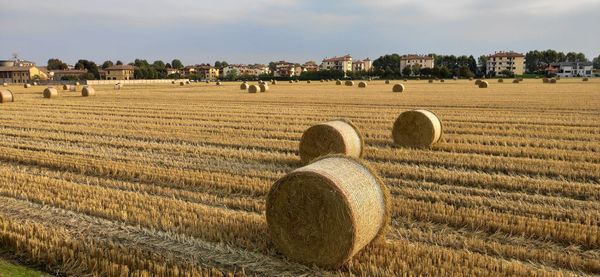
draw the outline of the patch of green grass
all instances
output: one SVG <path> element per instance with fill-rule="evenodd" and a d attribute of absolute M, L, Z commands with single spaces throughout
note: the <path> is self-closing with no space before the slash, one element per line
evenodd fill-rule
<path fill-rule="evenodd" d="M 0 277 L 32 277 L 47 276 L 41 272 L 17 265 L 3 260 L 0 260 Z"/>

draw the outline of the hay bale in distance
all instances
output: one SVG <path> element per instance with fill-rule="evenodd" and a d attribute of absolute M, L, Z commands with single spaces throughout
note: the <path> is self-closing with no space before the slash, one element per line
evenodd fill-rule
<path fill-rule="evenodd" d="M 468 79 L 469 81 L 473 81 L 473 77 L 469 77 Z"/>
<path fill-rule="evenodd" d="M 487 88 L 489 85 L 488 81 L 480 81 L 478 85 L 479 88 Z"/>
<path fill-rule="evenodd" d="M 443 83 L 446 81 L 444 79 L 440 79 L 440 82 Z"/>
<path fill-rule="evenodd" d="M 114 85 L 114 90 L 121 90 L 123 86 L 123 84 L 119 83 L 118 83 Z"/>
<path fill-rule="evenodd" d="M 270 236 L 277 249 L 292 260 L 309 265 L 315 265 L 328 268 L 335 268 L 343 265 L 362 249 L 373 241 L 384 237 L 390 221 L 390 202 L 389 191 L 376 172 L 362 162 L 352 158 L 334 155 L 326 157 L 304 167 L 298 168 L 275 182 L 268 193 L 266 204 L 266 218 Z"/>
<path fill-rule="evenodd" d="M 439 119 L 433 112 L 426 110 L 413 110 L 401 113 L 394 123 L 392 132 L 392 136 L 395 144 L 403 147 L 422 148 L 427 148 L 438 142 L 440 140 L 443 133 L 441 121 Z"/>
<path fill-rule="evenodd" d="M 240 90 L 247 90 L 249 86 L 247 83 L 242 83 L 240 86 Z"/>
<path fill-rule="evenodd" d="M 276 80 L 272 80 L 271 83 L 271 85 L 277 85 L 277 81 Z"/>
<path fill-rule="evenodd" d="M 367 87 L 367 83 L 363 81 L 361 81 L 360 83 L 359 81 L 358 87 L 361 88 L 365 88 Z"/>
<path fill-rule="evenodd" d="M 551 78 L 549 82 L 552 83 L 557 83 L 557 80 L 559 79 L 555 78 L 557 79 L 553 78 L 552 79 Z"/>
<path fill-rule="evenodd" d="M 581 80 L 584 82 L 590 81 L 589 80 L 589 78 L 586 77 Z"/>
<path fill-rule="evenodd" d="M 69 85 L 65 84 L 64 84 L 62 88 L 64 89 L 62 90 L 69 90 Z"/>
<path fill-rule="evenodd" d="M 347 81 L 345 81 L 345 85 L 348 86 L 353 86 L 354 84 L 354 82 L 349 80 Z"/>
<path fill-rule="evenodd" d="M 316 158 L 330 154 L 341 154 L 357 158 L 363 157 L 364 142 L 359 130 L 348 120 L 340 119 L 330 121 L 317 124 L 310 127 L 303 134 L 299 146 L 299 154 L 303 163 L 307 163 Z"/>
<path fill-rule="evenodd" d="M 29 83 L 25 84 L 24 83 L 24 88 L 30 88 L 31 86 L 31 84 L 27 84 Z"/>
<path fill-rule="evenodd" d="M 14 102 L 14 96 L 11 90 L 7 89 L 0 89 L 0 103 Z"/>
<path fill-rule="evenodd" d="M 90 86 L 84 86 L 82 90 L 82 96 L 85 97 L 92 96 L 96 95 L 95 89 Z"/>
<path fill-rule="evenodd" d="M 77 86 L 71 85 L 69 85 L 69 91 L 72 92 L 76 92 L 77 90 Z"/>
<path fill-rule="evenodd" d="M 58 90 L 56 88 L 52 87 L 47 87 L 43 92 L 43 97 L 46 98 L 55 98 L 59 96 Z"/>
<path fill-rule="evenodd" d="M 293 83 L 293 80 L 289 80 L 289 83 Z"/>
<path fill-rule="evenodd" d="M 385 84 L 390 84 L 390 80 L 385 80 Z"/>
<path fill-rule="evenodd" d="M 219 81 L 217 81 L 216 84 L 216 86 L 220 86 L 223 84 Z"/>
<path fill-rule="evenodd" d="M 402 84 L 395 84 L 392 89 L 393 92 L 404 92 L 405 88 L 406 87 Z"/>
<path fill-rule="evenodd" d="M 339 80 L 337 80 L 336 83 L 336 85 L 342 85 L 342 82 Z"/>
<path fill-rule="evenodd" d="M 428 82 L 428 83 L 432 83 L 435 81 L 433 79 L 429 79 Z"/>
<path fill-rule="evenodd" d="M 482 80 L 478 79 L 475 81 L 475 85 L 479 86 L 480 82 L 482 82 Z"/>
<path fill-rule="evenodd" d="M 173 84 L 175 84 L 176 83 L 174 79 L 173 81 L 170 82 Z"/>
<path fill-rule="evenodd" d="M 75 82 L 75 86 L 80 86 L 80 83 L 79 82 Z"/>
<path fill-rule="evenodd" d="M 267 92 L 269 90 L 269 86 L 265 83 L 264 84 L 260 84 L 259 86 L 260 92 Z"/>
<path fill-rule="evenodd" d="M 3 85 L 3 87 L 7 87 L 8 85 L 8 83 L 4 82 Z"/>
<path fill-rule="evenodd" d="M 181 81 L 180 82 L 180 86 L 184 86 L 185 84 L 185 82 Z"/>
<path fill-rule="evenodd" d="M 260 87 L 259 89 L 258 85 L 250 85 L 248 88 L 248 92 L 251 93 L 256 93 L 260 91 Z"/>
<path fill-rule="evenodd" d="M 543 83 L 549 83 L 550 82 L 548 78 L 543 78 L 542 81 L 543 79 Z"/>
<path fill-rule="evenodd" d="M 513 83 L 517 83 L 516 84 L 520 83 L 519 79 L 515 79 L 514 78 Z"/>
<path fill-rule="evenodd" d="M 308 79 L 306 83 L 309 84 L 312 82 L 309 80 Z"/>
<path fill-rule="evenodd" d="M 498 78 L 498 83 L 503 83 L 504 81 L 504 79 L 500 78 L 499 80 Z"/>

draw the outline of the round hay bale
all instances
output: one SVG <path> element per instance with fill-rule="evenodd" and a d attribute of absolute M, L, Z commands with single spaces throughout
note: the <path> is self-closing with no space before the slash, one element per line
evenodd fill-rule
<path fill-rule="evenodd" d="M 468 79 L 469 81 L 473 81 L 473 77 L 469 77 Z"/>
<path fill-rule="evenodd" d="M 555 76 L 557 77 L 554 79 L 559 80 L 562 78 L 560 76 Z"/>
<path fill-rule="evenodd" d="M 408 82 L 408 79 L 403 79 L 403 82 Z"/>
<path fill-rule="evenodd" d="M 489 85 L 488 81 L 480 81 L 478 87 L 481 88 L 487 88 Z"/>
<path fill-rule="evenodd" d="M 170 82 L 173 84 L 177 83 L 173 80 L 173 81 Z"/>
<path fill-rule="evenodd" d="M 444 79 L 440 79 L 441 84 L 442 83 L 446 81 Z"/>
<path fill-rule="evenodd" d="M 325 82 L 325 80 L 321 79 L 320 81 L 321 83 Z"/>
<path fill-rule="evenodd" d="M 521 82 L 525 80 L 521 77 L 520 77 L 516 79 L 520 80 L 518 81 Z"/>
<path fill-rule="evenodd" d="M 498 79 L 498 83 L 503 83 L 504 81 L 504 79 Z"/>
<path fill-rule="evenodd" d="M 75 86 L 79 86 L 80 84 L 80 82 L 75 82 Z"/>
<path fill-rule="evenodd" d="M 37 86 L 39 84 L 37 82 L 33 82 L 32 84 L 33 86 Z"/>
<path fill-rule="evenodd" d="M 82 95 L 83 97 L 94 96 L 96 94 L 95 89 L 90 86 L 84 86 L 82 90 Z"/>
<path fill-rule="evenodd" d="M 433 83 L 435 81 L 433 79 L 429 79 L 428 81 L 429 83 Z"/>
<path fill-rule="evenodd" d="M 358 158 L 363 156 L 364 142 L 362 136 L 359 131 L 349 120 L 340 119 L 330 121 L 314 125 L 309 128 L 303 133 L 299 146 L 299 154 L 303 163 L 307 163 L 316 158 L 330 154 L 342 154 L 353 157 Z"/>
<path fill-rule="evenodd" d="M 242 83 L 240 86 L 240 90 L 247 90 L 249 86 L 247 83 Z"/>
<path fill-rule="evenodd" d="M 267 92 L 269 90 L 269 86 L 266 84 L 260 84 L 259 86 L 260 92 Z"/>
<path fill-rule="evenodd" d="M 272 80 L 274 81 L 271 81 L 271 85 L 277 85 L 277 81 L 276 80 Z"/>
<path fill-rule="evenodd" d="M 29 83 L 25 84 L 24 83 L 24 88 L 30 88 L 31 86 L 31 84 L 27 84 Z"/>
<path fill-rule="evenodd" d="M 217 81 L 216 84 L 216 86 L 220 86 L 223 84 L 219 81 Z"/>
<path fill-rule="evenodd" d="M 266 218 L 270 236 L 277 249 L 292 260 L 309 265 L 315 265 L 328 268 L 335 268 L 344 264 L 363 248 L 372 242 L 384 237 L 390 221 L 390 198 L 388 189 L 375 171 L 357 159 L 344 156 L 332 155 L 320 159 L 309 165 L 296 169 L 275 182 L 268 193 L 266 204 Z"/>
<path fill-rule="evenodd" d="M 256 93 L 260 91 L 260 88 L 256 85 L 250 85 L 248 88 L 248 92 L 251 93 Z"/>
<path fill-rule="evenodd" d="M 342 85 L 342 82 L 339 80 L 337 80 L 336 83 L 336 85 Z"/>
<path fill-rule="evenodd" d="M 5 89 L 0 89 L 0 103 L 14 102 L 14 96 L 11 90 Z"/>
<path fill-rule="evenodd" d="M 475 85 L 479 86 L 480 82 L 482 82 L 482 80 L 478 79 L 475 81 Z"/>
<path fill-rule="evenodd" d="M 367 83 L 363 81 L 361 81 L 360 83 L 359 81 L 358 87 L 361 88 L 365 88 L 367 87 Z"/>
<path fill-rule="evenodd" d="M 7 87 L 8 85 L 5 81 L 3 84 L 3 87 Z"/>
<path fill-rule="evenodd" d="M 420 148 L 427 148 L 438 142 L 440 140 L 443 133 L 441 121 L 439 119 L 433 112 L 426 110 L 413 110 L 401 113 L 394 123 L 392 132 L 392 136 L 395 144 L 405 147 Z"/>
<path fill-rule="evenodd" d="M 385 80 L 385 84 L 390 84 L 390 80 Z"/>
<path fill-rule="evenodd" d="M 294 83 L 298 83 L 300 81 L 298 80 L 294 80 Z"/>
<path fill-rule="evenodd" d="M 550 78 L 550 83 L 557 83 L 557 80 L 559 79 L 552 78 L 551 80 Z"/>
<path fill-rule="evenodd" d="M 289 83 L 293 83 L 292 79 L 291 81 L 290 79 Z"/>
<path fill-rule="evenodd" d="M 517 84 L 521 82 L 517 79 L 515 79 L 514 78 L 513 83 L 517 83 Z"/>
<path fill-rule="evenodd" d="M 180 86 L 184 86 L 185 84 L 185 82 L 181 81 L 180 82 Z"/>
<path fill-rule="evenodd" d="M 309 80 L 307 80 L 307 84 L 310 84 L 312 82 Z"/>
<path fill-rule="evenodd" d="M 582 81 L 585 82 L 589 81 L 589 78 L 585 77 L 587 78 L 583 78 Z M 5 82 L 5 84 L 6 84 L 6 83 Z"/>
<path fill-rule="evenodd" d="M 349 80 L 345 82 L 345 85 L 348 86 L 353 86 L 354 84 L 354 82 L 353 81 L 349 81 Z"/>
<path fill-rule="evenodd" d="M 392 89 L 393 92 L 404 92 L 405 87 L 404 86 L 403 84 L 395 84 Z"/>
<path fill-rule="evenodd" d="M 63 90 L 68 90 L 69 89 L 69 85 L 65 84 L 62 86 Z"/>
<path fill-rule="evenodd" d="M 185 84 L 190 84 L 190 81 L 188 80 L 189 81 L 185 81 Z"/>
<path fill-rule="evenodd" d="M 43 92 L 43 97 L 46 98 L 55 98 L 59 96 L 58 90 L 56 88 L 52 87 L 47 87 Z"/>
<path fill-rule="evenodd" d="M 543 79 L 543 83 L 549 83 L 549 79 L 547 78 L 543 78 L 542 81 Z"/>

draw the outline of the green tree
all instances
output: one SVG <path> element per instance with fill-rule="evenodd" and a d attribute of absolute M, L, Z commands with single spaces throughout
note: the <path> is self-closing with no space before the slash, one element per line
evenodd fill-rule
<path fill-rule="evenodd" d="M 109 67 L 113 66 L 113 62 L 109 60 L 108 60 L 104 62 L 101 67 L 103 69 L 105 69 Z"/>
<path fill-rule="evenodd" d="M 400 61 L 401 57 L 397 54 L 388 54 L 378 58 L 373 61 L 373 66 L 376 71 L 383 72 L 383 75 L 387 77 L 394 77 L 399 76 L 401 72 L 400 65 Z"/>
<path fill-rule="evenodd" d="M 487 69 L 488 56 L 483 55 L 479 57 L 478 60 L 479 69 L 473 73 L 475 73 L 479 76 L 483 76 L 486 75 Z"/>
<path fill-rule="evenodd" d="M 402 69 L 402 75 L 405 76 L 410 76 L 412 72 L 411 66 L 408 66 L 408 65 Z"/>
<path fill-rule="evenodd" d="M 600 55 L 597 56 L 599 57 L 594 58 L 593 61 L 593 68 L 596 69 L 600 69 Z"/>
<path fill-rule="evenodd" d="M 67 70 L 68 68 L 67 64 L 63 62 L 59 59 L 51 58 L 53 59 L 49 59 L 47 63 L 47 69 L 50 70 Z"/>
<path fill-rule="evenodd" d="M 239 73 L 237 69 L 233 69 L 233 70 L 228 71 L 225 77 L 225 79 L 233 81 L 233 80 L 237 80 L 238 76 L 239 78 Z"/>
<path fill-rule="evenodd" d="M 171 63 L 172 67 L 178 69 L 182 69 L 184 66 L 182 62 L 178 59 L 174 59 Z"/>
<path fill-rule="evenodd" d="M 420 75 L 421 71 L 421 65 L 419 64 L 413 64 L 411 68 L 412 74 L 417 76 Z"/>
<path fill-rule="evenodd" d="M 123 62 L 119 60 L 117 60 L 116 65 L 123 65 Z"/>
<path fill-rule="evenodd" d="M 100 79 L 99 69 L 95 62 L 81 59 L 76 63 L 75 68 L 81 70 L 85 69 L 89 71 L 88 75 L 84 78 L 89 80 L 92 79 Z"/>

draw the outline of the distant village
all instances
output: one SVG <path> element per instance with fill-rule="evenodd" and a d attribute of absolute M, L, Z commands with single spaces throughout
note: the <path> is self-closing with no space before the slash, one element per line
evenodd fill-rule
<path fill-rule="evenodd" d="M 477 61 L 471 56 L 446 56 L 413 54 L 399 55 L 395 54 L 383 56 L 373 62 L 370 58 L 355 59 L 350 55 L 337 56 L 324 58 L 319 64 L 313 61 L 298 63 L 283 61 L 272 62 L 267 65 L 261 64 L 229 64 L 225 62 L 217 62 L 213 65 L 207 64 L 183 65 L 178 59 L 166 64 L 161 61 L 150 64 L 140 59 L 126 65 L 119 61 L 115 64 L 108 60 L 99 66 L 92 62 L 83 59 L 75 65 L 68 65 L 57 59 L 51 59 L 46 66 L 37 65 L 33 62 L 20 59 L 15 55 L 12 59 L 0 61 L 0 82 L 9 83 L 27 83 L 35 81 L 43 81 L 104 80 L 163 79 L 186 78 L 192 80 L 230 80 L 267 78 L 288 79 L 321 79 L 323 74 L 333 75 L 338 78 L 348 78 L 381 77 L 387 75 L 386 77 L 432 77 L 451 78 L 476 76 L 493 77 L 508 77 L 521 76 L 528 73 L 565 77 L 591 77 L 599 73 L 594 67 L 595 63 L 588 61 L 586 58 L 568 54 L 558 62 L 541 62 L 532 69 L 526 67 L 526 54 L 510 51 L 502 51 L 483 56 Z"/>

